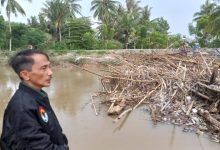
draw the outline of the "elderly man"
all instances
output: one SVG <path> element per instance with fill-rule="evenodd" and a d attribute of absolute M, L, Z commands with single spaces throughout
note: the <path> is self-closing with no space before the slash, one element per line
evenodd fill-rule
<path fill-rule="evenodd" d="M 28 49 L 17 53 L 17 54 L 10 59 L 10 64 L 21 80 L 19 87 L 11 99 L 6 109 L 4 114 L 3 127 L 0 144 L 1 146 L 1 150 L 68 150 L 67 138 L 62 132 L 62 128 L 61 128 L 56 116 L 50 104 L 47 94 L 41 89 L 44 87 L 49 87 L 52 77 L 52 72 L 50 63 L 49 58 L 47 54 L 41 51 L 32 49 Z"/>

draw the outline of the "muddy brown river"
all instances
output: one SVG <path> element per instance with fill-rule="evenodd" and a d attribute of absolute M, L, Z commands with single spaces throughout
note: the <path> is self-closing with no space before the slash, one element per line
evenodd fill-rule
<path fill-rule="evenodd" d="M 89 73 L 78 70 L 57 69 L 53 68 L 54 75 L 51 87 L 45 89 L 48 93 L 50 98 L 51 104 L 69 141 L 70 150 L 220 150 L 220 144 L 216 143 L 210 141 L 207 135 L 198 136 L 193 133 L 188 133 L 182 132 L 182 128 L 177 127 L 170 125 L 159 124 L 154 126 L 151 121 L 145 107 L 140 108 L 131 113 L 128 117 L 115 124 L 112 118 L 106 115 L 106 107 L 99 107 L 99 103 L 96 99 L 95 103 L 99 112 L 99 116 L 96 116 L 91 105 L 90 94 L 101 88 L 97 77 Z M 9 99 L 18 87 L 19 81 L 18 77 L 15 74 L 9 67 L 1 66 L 0 77 L 0 129 L 2 129 L 2 121 L 3 113 Z"/>

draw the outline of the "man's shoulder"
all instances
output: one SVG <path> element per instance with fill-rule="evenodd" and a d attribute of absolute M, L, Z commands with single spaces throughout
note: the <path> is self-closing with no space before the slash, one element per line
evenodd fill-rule
<path fill-rule="evenodd" d="M 37 109 L 37 104 L 33 97 L 28 93 L 24 92 L 20 90 L 17 90 L 13 96 L 12 97 L 8 105 L 9 108 L 10 106 L 10 109 L 14 109 L 18 111 L 24 111 L 30 109 Z"/>

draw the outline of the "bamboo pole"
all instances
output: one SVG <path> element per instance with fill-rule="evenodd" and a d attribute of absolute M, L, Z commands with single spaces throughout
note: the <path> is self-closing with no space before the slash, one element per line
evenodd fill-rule
<path fill-rule="evenodd" d="M 194 103 L 194 101 L 192 101 L 189 107 L 187 112 L 186 113 L 187 117 L 189 115 Z"/>
<path fill-rule="evenodd" d="M 90 95 L 93 107 L 93 108 L 95 112 L 96 117 L 98 115 L 97 110 L 95 106 L 93 97 L 94 96 Z"/>
<path fill-rule="evenodd" d="M 151 96 L 151 94 L 155 92 L 161 85 L 162 84 L 158 85 L 155 89 L 151 91 L 141 100 L 139 102 L 133 109 L 134 110 L 147 98 L 150 96 Z"/>
<path fill-rule="evenodd" d="M 201 57 L 203 60 L 211 76 L 211 72 L 212 73 L 210 68 L 207 63 L 201 52 L 199 52 L 201 56 Z"/>

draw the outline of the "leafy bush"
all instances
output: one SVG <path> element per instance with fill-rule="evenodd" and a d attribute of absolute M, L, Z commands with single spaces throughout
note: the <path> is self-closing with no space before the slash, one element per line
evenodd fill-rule
<path fill-rule="evenodd" d="M 68 47 L 65 41 L 61 41 L 63 42 L 51 42 L 47 48 L 48 50 L 61 51 L 67 51 L 68 49 Z"/>
<path fill-rule="evenodd" d="M 21 38 L 23 39 L 24 42 L 25 40 L 24 44 L 26 45 L 30 44 L 37 48 L 44 49 L 44 41 L 46 41 L 46 33 L 36 28 L 28 28 L 28 30 L 23 34 Z"/>
<path fill-rule="evenodd" d="M 109 40 L 105 41 L 102 41 L 102 44 L 104 45 L 101 45 L 105 48 L 103 49 L 122 49 L 123 48 L 123 44 L 118 41 L 114 40 Z"/>
<path fill-rule="evenodd" d="M 83 48 L 87 49 L 88 50 L 96 49 L 97 45 L 97 41 L 93 34 L 90 32 L 86 32 L 83 36 L 83 40 L 82 38 L 83 44 Z"/>
<path fill-rule="evenodd" d="M 88 34 L 93 32 L 91 27 L 91 23 L 89 19 L 85 17 L 80 17 L 82 18 L 74 18 L 68 21 L 65 25 L 63 35 L 64 33 L 64 38 L 67 39 L 67 43 L 71 49 L 83 49 L 85 48 L 85 44 L 82 42 L 88 42 L 88 44 L 92 44 L 93 42 L 92 38 L 92 34 Z M 87 45 L 86 48 L 89 48 Z M 84 41 L 83 39 L 83 38 L 85 38 Z M 88 45 L 90 46 L 92 45 Z"/>

